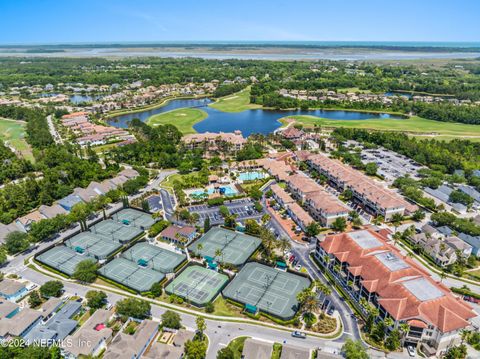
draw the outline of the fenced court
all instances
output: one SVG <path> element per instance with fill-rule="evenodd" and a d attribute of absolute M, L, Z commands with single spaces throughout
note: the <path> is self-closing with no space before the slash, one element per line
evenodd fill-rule
<path fill-rule="evenodd" d="M 93 256 L 100 260 L 106 258 L 112 254 L 122 246 L 118 241 L 87 231 L 88 232 L 82 232 L 68 239 L 63 243 L 74 251 L 80 254 L 85 254 L 89 256 Z"/>
<path fill-rule="evenodd" d="M 292 318 L 298 309 L 297 307 L 298 303 L 296 297 L 298 293 L 310 285 L 310 280 L 305 277 L 285 272 L 257 263 L 247 263 L 228 286 L 223 291 L 223 295 L 230 299 L 256 309 L 276 316 L 286 320 Z"/>
<path fill-rule="evenodd" d="M 141 211 L 130 208 L 126 208 L 121 210 L 113 215 L 112 218 L 116 221 L 123 224 L 129 224 L 139 228 L 143 230 L 148 229 L 155 223 L 155 221 L 150 214 L 145 213 Z"/>
<path fill-rule="evenodd" d="M 177 253 L 143 242 L 136 244 L 122 254 L 122 257 L 140 265 L 143 265 L 147 267 L 163 273 L 170 273 L 187 258 L 185 255 Z"/>
<path fill-rule="evenodd" d="M 143 267 L 131 261 L 124 258 L 117 258 L 106 264 L 106 265 L 99 269 L 100 274 L 107 278 L 112 280 L 139 292 L 145 292 L 150 290 L 153 284 L 162 281 L 166 276 L 162 273 L 154 270 L 147 267 Z"/>
<path fill-rule="evenodd" d="M 67 247 L 60 245 L 53 248 L 43 253 L 36 257 L 36 260 L 59 271 L 71 276 L 75 271 L 77 264 L 86 259 L 92 260 L 96 262 L 96 259 L 84 254 L 82 255 Z"/>
<path fill-rule="evenodd" d="M 228 280 L 227 276 L 206 268 L 195 265 L 187 268 L 164 289 L 169 294 L 174 294 L 183 298 L 189 302 L 197 306 L 203 306 L 215 298 Z"/>
<path fill-rule="evenodd" d="M 131 225 L 123 224 L 114 220 L 109 219 L 100 222 L 91 227 L 90 229 L 92 233 L 101 235 L 106 238 L 117 241 L 123 244 L 129 242 L 144 232 L 138 227 Z"/>
<path fill-rule="evenodd" d="M 205 235 L 191 245 L 190 245 L 189 249 L 197 255 L 206 256 L 214 258 L 218 261 L 225 263 L 229 263 L 238 266 L 246 262 L 249 258 L 261 244 L 261 239 L 235 231 L 229 230 L 219 227 L 214 227 L 208 231 Z M 221 255 L 217 255 L 217 251 L 220 251 Z"/>

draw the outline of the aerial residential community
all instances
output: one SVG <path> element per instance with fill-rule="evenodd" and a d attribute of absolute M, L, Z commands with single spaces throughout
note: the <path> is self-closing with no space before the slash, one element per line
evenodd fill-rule
<path fill-rule="evenodd" d="M 480 56 L 479 29 L 469 25 L 480 6 L 465 0 L 455 9 L 439 0 L 434 18 L 427 6 L 408 0 L 404 6 L 347 1 L 345 9 L 306 0 L 286 5 L 248 3 L 256 12 L 225 4 L 158 4 L 152 0 L 85 3 L 60 7 L 48 0 L 49 14 L 42 5 L 11 2 L 0 3 L 0 12 L 7 15 L 0 27 L 0 358 L 251 359 L 480 358 Z M 394 22 L 384 28 L 381 39 L 369 24 L 340 28 L 329 12 L 343 13 L 353 22 L 358 15 L 378 25 L 393 12 L 412 21 L 400 36 Z M 82 34 L 65 20 L 73 13 L 81 20 Z M 25 30 L 11 31 L 25 14 L 30 22 Z M 414 7 L 423 21 L 409 17 L 408 9 Z M 318 14 L 323 14 L 322 32 L 317 28 Z M 336 38 L 356 41 L 321 41 Z"/>

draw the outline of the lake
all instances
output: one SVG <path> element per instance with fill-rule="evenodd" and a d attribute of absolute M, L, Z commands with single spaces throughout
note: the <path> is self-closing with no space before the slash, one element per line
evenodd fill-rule
<path fill-rule="evenodd" d="M 353 111 L 331 110 L 294 110 L 282 111 L 258 109 L 248 110 L 242 112 L 230 113 L 220 111 L 208 106 L 212 101 L 209 99 L 178 99 L 171 101 L 165 106 L 136 113 L 122 115 L 106 120 L 111 125 L 117 127 L 124 128 L 128 127 L 128 123 L 135 118 L 137 118 L 144 122 L 151 116 L 180 108 L 191 107 L 197 107 L 208 114 L 207 118 L 193 126 L 196 131 L 200 133 L 207 132 L 232 132 L 239 129 L 245 137 L 253 133 L 269 134 L 281 126 L 279 119 L 286 116 L 299 115 L 310 115 L 335 120 L 363 120 L 375 118 L 378 119 L 402 119 L 404 117 L 381 113 L 369 113 Z"/>

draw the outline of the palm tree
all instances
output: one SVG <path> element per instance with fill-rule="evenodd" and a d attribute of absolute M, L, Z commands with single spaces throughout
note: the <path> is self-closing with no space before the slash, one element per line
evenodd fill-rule
<path fill-rule="evenodd" d="M 201 255 L 201 251 L 202 251 L 204 247 L 202 243 L 199 243 L 197 246 L 197 251 L 199 255 Z"/>
<path fill-rule="evenodd" d="M 215 258 L 222 257 L 222 263 L 223 261 L 223 251 L 219 248 L 218 247 L 215 251 Z"/>
<path fill-rule="evenodd" d="M 444 280 L 447 276 L 445 269 L 442 269 L 441 273 L 439 274 L 440 278 L 440 283 L 444 282 L 443 281 L 443 278 Z"/>
<path fill-rule="evenodd" d="M 291 243 L 288 238 L 282 237 L 277 243 L 279 249 L 283 251 L 288 250 L 291 248 Z"/>

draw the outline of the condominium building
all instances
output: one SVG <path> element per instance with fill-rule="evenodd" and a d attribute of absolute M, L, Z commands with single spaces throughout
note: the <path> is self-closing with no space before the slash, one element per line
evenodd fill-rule
<path fill-rule="evenodd" d="M 418 208 L 408 202 L 395 192 L 386 188 L 369 177 L 337 160 L 328 157 L 322 154 L 313 154 L 306 158 L 306 163 L 315 170 L 326 177 L 331 185 L 342 191 L 351 190 L 353 195 L 353 200 L 361 205 L 366 209 L 374 214 L 383 216 L 388 221 L 396 212 L 402 215 L 414 212 Z"/>
<path fill-rule="evenodd" d="M 461 330 L 470 327 L 470 320 L 477 315 L 469 305 L 459 298 L 455 297 L 447 287 L 433 280 L 424 269 L 408 257 L 404 257 L 397 248 L 387 243 L 387 236 L 383 231 L 362 230 L 327 236 L 317 241 L 315 256 L 318 261 L 346 290 L 351 299 L 361 306 L 363 299 L 380 310 L 378 320 L 392 318 L 394 325 L 388 329 L 398 328 L 404 322 L 410 327 L 402 339 L 405 344 L 417 346 L 428 356 L 439 356 L 452 346 L 461 342 Z"/>

